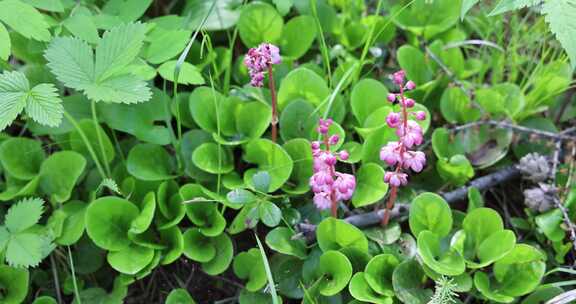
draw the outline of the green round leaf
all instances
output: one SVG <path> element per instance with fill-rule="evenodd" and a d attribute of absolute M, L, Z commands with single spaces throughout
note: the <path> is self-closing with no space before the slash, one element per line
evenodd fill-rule
<path fill-rule="evenodd" d="M 289 180 L 282 188 L 285 192 L 292 194 L 302 194 L 308 192 L 310 187 L 309 184 L 310 178 L 313 173 L 313 159 L 309 141 L 302 138 L 297 138 L 285 142 L 283 146 L 290 156 L 294 161 L 294 167 Z"/>
<path fill-rule="evenodd" d="M 166 300 L 165 304 L 196 304 L 196 303 L 192 298 L 186 289 L 180 288 L 179 289 L 175 289 L 171 291 L 166 299 Z"/>
<path fill-rule="evenodd" d="M 268 233 L 265 240 L 266 244 L 272 249 L 280 253 L 288 255 L 292 255 L 297 257 L 303 259 L 307 256 L 306 250 L 306 246 L 305 242 L 301 239 L 293 239 L 294 235 L 293 231 L 286 227 L 277 227 Z"/>
<path fill-rule="evenodd" d="M 337 250 L 349 247 L 355 248 L 363 252 L 368 252 L 368 242 L 363 232 L 356 227 L 342 220 L 331 218 L 326 218 L 317 227 L 317 232 L 318 245 L 322 251 Z"/>
<path fill-rule="evenodd" d="M 269 192 L 273 192 L 277 190 L 287 181 L 291 174 L 293 167 L 293 162 L 288 153 L 280 146 L 267 139 L 256 139 L 256 140 L 249 142 L 245 147 L 244 161 L 251 163 L 258 164 L 258 170 L 265 170 L 270 174 L 271 182 L 270 180 Z M 245 172 L 244 179 L 247 184 L 251 184 L 251 177 L 255 174 L 257 170 L 251 169 Z"/>
<path fill-rule="evenodd" d="M 81 154 L 71 151 L 61 151 L 53 154 L 43 162 L 40 171 L 40 176 L 39 185 L 43 193 L 50 195 L 53 202 L 63 203 L 69 200 L 73 189 L 84 171 L 86 164 L 86 160 Z"/>
<path fill-rule="evenodd" d="M 468 180 L 474 176 L 474 169 L 467 158 L 463 155 L 455 155 L 448 159 L 440 158 L 436 164 L 437 171 L 442 178 L 443 179 L 457 186 L 464 185 Z"/>
<path fill-rule="evenodd" d="M 421 85 L 431 80 L 432 80 L 432 73 L 429 68 L 426 57 L 422 51 L 415 47 L 410 45 L 403 45 L 397 50 L 397 54 L 398 60 L 400 66 L 406 73 L 407 79 L 414 81 L 417 85 Z"/>
<path fill-rule="evenodd" d="M 188 62 L 184 61 L 180 68 L 178 79 L 178 84 L 191 85 L 201 85 L 205 83 L 204 79 L 198 68 Z M 175 70 L 177 63 L 178 62 L 175 60 L 165 62 L 158 68 L 158 72 L 162 78 L 169 81 L 174 82 Z"/>
<path fill-rule="evenodd" d="M 429 302 L 429 300 L 432 295 L 432 291 L 425 288 L 424 284 L 426 281 L 426 276 L 419 263 L 416 260 L 410 259 L 404 261 L 396 267 L 393 273 L 392 280 L 395 294 L 403 303 L 425 304 Z"/>
<path fill-rule="evenodd" d="M 253 292 L 256 292 L 266 285 L 267 281 L 266 274 L 260 251 L 256 248 L 253 248 L 247 251 L 239 253 L 234 259 L 233 266 L 234 272 L 239 278 L 248 280 L 245 286 L 246 290 Z"/>
<path fill-rule="evenodd" d="M 361 272 L 357 272 L 352 278 L 350 282 L 349 289 L 351 295 L 356 299 L 360 301 L 365 302 L 379 304 L 393 304 L 393 298 L 383 295 L 379 294 L 372 289 L 368 283 L 365 278 L 365 273 Z"/>
<path fill-rule="evenodd" d="M 63 205 L 61 209 L 66 216 L 63 222 L 62 231 L 59 237 L 55 239 L 55 242 L 60 245 L 71 245 L 76 243 L 82 236 L 84 232 L 86 224 L 85 219 L 85 214 L 87 209 L 87 205 L 80 201 L 70 201 Z"/>
<path fill-rule="evenodd" d="M 297 99 L 289 103 L 282 112 L 280 116 L 279 127 L 280 134 L 283 140 L 287 141 L 291 139 L 298 138 L 313 139 L 316 131 L 317 123 L 318 125 L 319 114 L 311 103 L 301 99 Z"/>
<path fill-rule="evenodd" d="M 153 260 L 154 256 L 154 250 L 152 249 L 133 244 L 128 247 L 119 251 L 113 252 L 109 252 L 107 256 L 108 263 L 116 270 L 122 273 L 132 275 L 137 273 L 146 267 Z"/>
<path fill-rule="evenodd" d="M 425 230 L 418 234 L 417 241 L 419 254 L 425 264 L 437 273 L 450 276 L 457 276 L 465 272 L 465 261 L 458 251 L 452 248 L 449 248 L 447 244 L 441 244 L 449 241 L 445 239 L 441 239 L 437 234 L 427 230 Z M 443 248 L 447 248 L 445 252 Z"/>
<path fill-rule="evenodd" d="M 0 286 L 2 286 L 2 295 L 1 302 L 7 304 L 17 304 L 22 303 L 25 299 L 28 292 L 29 284 L 29 273 L 27 269 L 14 268 L 4 265 L 0 265 Z"/>
<path fill-rule="evenodd" d="M 145 197 L 142 204 L 141 208 L 140 213 L 136 219 L 132 222 L 130 230 L 131 233 L 139 234 L 145 232 L 150 226 L 153 220 L 156 208 L 156 201 L 154 192 L 149 192 Z"/>
<path fill-rule="evenodd" d="M 234 169 L 233 156 L 230 150 L 223 146 L 212 143 L 204 143 L 195 149 L 192 155 L 192 161 L 200 169 L 213 174 L 224 174 L 230 172 Z"/>
<path fill-rule="evenodd" d="M 318 287 L 322 295 L 327 296 L 332 296 L 338 293 L 346 287 L 352 276 L 352 265 L 346 256 L 338 251 L 331 250 L 323 253 L 319 262 L 318 271 L 320 275 L 324 276 L 324 279 L 319 283 Z"/>
<path fill-rule="evenodd" d="M 34 304 L 57 304 L 57 301 L 53 298 L 49 296 L 42 296 L 37 298 L 31 303 Z"/>
<path fill-rule="evenodd" d="M 104 197 L 91 202 L 86 211 L 86 229 L 89 236 L 95 244 L 104 249 L 111 251 L 119 251 L 127 248 L 131 244 L 128 234 L 132 221 L 137 218 L 140 213 L 138 207 L 129 201 L 118 197 Z"/>
<path fill-rule="evenodd" d="M 226 98 L 220 93 L 216 91 L 212 88 L 203 86 L 197 88 L 190 94 L 189 103 L 190 112 L 195 122 L 204 130 L 211 133 L 219 133 L 231 136 L 236 133 L 236 127 L 234 121 L 234 114 L 237 103 L 237 97 L 232 97 Z"/>
<path fill-rule="evenodd" d="M 352 198 L 352 203 L 356 208 L 376 203 L 384 197 L 388 190 L 388 184 L 384 183 L 384 169 L 378 165 L 373 163 L 369 163 L 362 165 L 356 174 L 357 186 L 354 194 Z"/>
<path fill-rule="evenodd" d="M 45 158 L 45 154 L 39 141 L 26 138 L 21 138 L 11 138 L 4 140 L 0 146 L 0 163 L 5 171 L 14 177 L 21 180 L 30 180 L 37 176 L 40 170 L 41 165 Z"/>
<path fill-rule="evenodd" d="M 171 178 L 174 167 L 173 160 L 166 150 L 162 146 L 151 144 L 138 144 L 131 149 L 128 155 L 127 162 L 127 171 L 133 176 L 144 181 L 159 181 L 169 179 Z"/>
<path fill-rule="evenodd" d="M 286 24 L 282 32 L 281 41 L 281 46 L 282 54 L 293 59 L 297 59 L 304 55 L 311 47 L 316 37 L 316 29 L 317 29 L 314 18 L 308 15 L 300 15 L 289 20 Z"/>
<path fill-rule="evenodd" d="M 267 201 L 263 201 L 259 204 L 258 211 L 260 220 L 268 227 L 276 227 L 280 222 L 282 218 L 282 212 L 279 207 L 277 207 L 274 203 Z"/>
<path fill-rule="evenodd" d="M 436 194 L 432 193 L 422 193 L 413 200 L 410 207 L 409 221 L 409 225 L 413 235 L 417 237 L 422 231 L 427 230 L 431 231 L 441 237 L 448 235 L 452 228 L 452 213 L 450 207 L 443 198 Z"/>
<path fill-rule="evenodd" d="M 424 0 L 417 0 L 405 9 L 399 4 L 393 7 L 389 15 L 394 16 L 394 21 L 398 26 L 411 32 L 417 35 L 421 35 L 428 39 L 448 29 L 452 26 L 457 23 L 460 15 L 461 1 L 455 2 L 451 0 L 436 0 L 432 2 Z"/>
<path fill-rule="evenodd" d="M 214 237 L 220 235 L 224 230 L 227 222 L 218 209 L 218 204 L 211 202 L 193 202 L 186 205 L 186 213 L 191 222 L 198 226 L 201 233 L 209 237 Z M 181 190 L 182 194 L 188 191 L 183 187 Z"/>
<path fill-rule="evenodd" d="M 351 106 L 352 112 L 358 121 L 360 126 L 364 126 L 364 123 L 367 117 L 377 109 L 383 106 L 388 102 L 385 97 L 388 95 L 388 90 L 382 83 L 376 80 L 367 78 L 368 79 L 363 79 L 356 84 L 353 89 L 351 95 Z M 383 122 L 385 123 L 385 118 L 380 117 Z"/>
<path fill-rule="evenodd" d="M 236 133 L 235 138 L 239 138 L 243 141 L 258 138 L 263 135 L 271 123 L 272 117 L 271 107 L 263 102 L 253 101 L 255 102 L 244 102 L 238 105 L 236 110 L 235 121 Z"/>
<path fill-rule="evenodd" d="M 208 237 L 201 233 L 199 229 L 196 228 L 186 229 L 183 236 L 184 242 L 184 247 L 183 252 L 185 256 L 195 261 L 205 263 L 203 262 L 208 262 L 213 259 L 216 255 L 216 248 L 212 238 Z"/>
<path fill-rule="evenodd" d="M 261 43 L 266 42 L 273 43 L 281 38 L 283 26 L 284 26 L 283 19 L 278 13 L 275 8 L 268 4 L 260 2 L 253 2 L 243 7 L 237 26 L 239 33 L 241 39 L 247 47 L 254 47 Z"/>
<path fill-rule="evenodd" d="M 371 288 L 381 295 L 385 295 L 390 297 L 394 296 L 392 281 L 392 277 L 394 270 L 399 263 L 398 259 L 394 256 L 390 254 L 382 254 L 372 258 L 365 268 L 364 277 L 365 281 L 369 284 Z"/>
<path fill-rule="evenodd" d="M 462 123 L 474 121 L 480 118 L 481 113 L 478 108 L 473 108 L 469 97 L 460 87 L 453 87 L 445 90 L 440 101 L 440 107 L 442 114 L 447 121 L 451 123 Z"/>
<path fill-rule="evenodd" d="M 330 93 L 330 91 L 324 79 L 313 71 L 303 67 L 300 67 L 287 74 L 280 84 L 280 87 L 278 93 L 278 105 L 281 111 L 292 101 L 299 99 L 305 100 L 315 106 L 319 106 L 327 98 Z"/>
<path fill-rule="evenodd" d="M 222 273 L 227 270 L 234 257 L 233 246 L 232 240 L 230 238 L 226 233 L 223 233 L 213 239 L 213 243 L 215 244 L 216 254 L 214 258 L 209 261 L 202 264 L 202 270 L 209 275 L 214 276 L 218 275 Z"/>

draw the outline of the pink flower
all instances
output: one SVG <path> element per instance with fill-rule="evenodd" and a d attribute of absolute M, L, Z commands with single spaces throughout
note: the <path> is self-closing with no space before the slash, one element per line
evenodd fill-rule
<path fill-rule="evenodd" d="M 249 49 L 247 54 L 244 59 L 244 63 L 248 68 L 251 79 L 251 85 L 257 87 L 263 87 L 264 74 L 268 69 L 271 65 L 281 63 L 281 58 L 279 52 L 279 48 L 271 44 L 264 43 L 257 46 L 259 47 Z"/>
<path fill-rule="evenodd" d="M 407 175 L 406 173 L 398 172 L 386 172 L 384 177 L 384 181 L 394 187 L 398 187 L 403 186 L 407 184 Z"/>
<path fill-rule="evenodd" d="M 406 98 L 405 101 L 404 101 L 407 108 L 411 108 L 414 107 L 415 103 L 415 101 L 414 100 L 410 98 Z"/>
<path fill-rule="evenodd" d="M 414 113 L 415 118 L 420 121 L 422 121 L 426 119 L 426 112 L 424 111 L 418 111 Z"/>
<path fill-rule="evenodd" d="M 336 145 L 338 143 L 339 139 L 340 139 L 338 135 L 334 135 L 330 136 L 329 140 L 329 144 L 332 145 Z"/>
<path fill-rule="evenodd" d="M 336 197 L 337 201 L 346 200 L 350 199 L 353 195 L 356 185 L 356 181 L 353 175 L 336 172 L 337 177 L 333 185 L 333 186 L 336 191 Z"/>
<path fill-rule="evenodd" d="M 421 172 L 426 163 L 426 158 L 424 153 L 420 151 L 408 151 L 404 153 L 403 158 L 403 165 L 404 169 L 408 169 L 409 168 L 413 170 L 415 172 Z"/>
<path fill-rule="evenodd" d="M 392 93 L 391 93 L 387 95 L 387 100 L 392 103 L 395 102 L 397 97 L 396 98 L 396 94 Z"/>
<path fill-rule="evenodd" d="M 408 120 L 406 129 L 403 124 L 398 127 L 396 134 L 400 137 L 402 142 L 407 148 L 411 148 L 415 145 L 420 145 L 423 141 L 423 136 L 421 127 L 416 122 L 412 120 Z"/>
<path fill-rule="evenodd" d="M 381 148 L 380 155 L 380 159 L 386 162 L 389 166 L 393 166 L 397 163 L 401 162 L 401 154 L 400 156 L 401 144 L 398 142 L 393 141 L 395 142 L 390 142 L 385 146 Z"/>
<path fill-rule="evenodd" d="M 392 80 L 396 85 L 401 86 L 403 85 L 405 78 L 405 73 L 403 70 L 399 70 L 401 71 L 398 71 L 392 75 Z"/>
<path fill-rule="evenodd" d="M 416 85 L 413 81 L 409 80 L 406 84 L 405 89 L 407 90 L 411 90 L 415 89 Z"/>
<path fill-rule="evenodd" d="M 313 200 L 316 207 L 321 210 L 329 209 L 330 208 L 332 203 L 330 198 L 330 194 L 325 192 L 321 192 L 319 193 L 315 193 Z"/>
<path fill-rule="evenodd" d="M 397 128 L 401 123 L 402 122 L 400 114 L 395 112 L 390 112 L 386 118 L 386 122 L 390 128 Z"/>

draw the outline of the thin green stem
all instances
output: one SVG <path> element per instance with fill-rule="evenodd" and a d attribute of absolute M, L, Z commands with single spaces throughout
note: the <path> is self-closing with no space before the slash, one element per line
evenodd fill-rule
<path fill-rule="evenodd" d="M 54 284 L 57 298 L 59 304 L 62 304 L 63 302 L 61 293 L 60 288 L 59 278 L 58 273 L 56 266 L 55 260 L 53 255 L 50 255 L 50 259 L 53 276 L 54 280 Z"/>
<path fill-rule="evenodd" d="M 312 14 L 316 22 L 317 30 L 319 34 L 320 47 L 321 51 L 328 77 L 329 81 L 330 87 L 332 87 L 332 76 L 331 72 L 330 59 L 327 45 L 325 39 L 324 33 L 318 15 L 316 4 L 316 0 L 311 0 L 310 3 Z"/>
<path fill-rule="evenodd" d="M 261 242 L 256 233 L 254 231 L 254 235 L 256 239 L 262 258 L 268 282 L 270 288 L 270 292 L 272 299 L 272 303 L 275 304 L 280 304 L 279 298 L 277 293 L 275 284 L 268 260 L 265 251 Z"/>
<path fill-rule="evenodd" d="M 92 158 L 96 166 L 99 173 L 103 179 L 107 177 L 104 170 L 93 148 L 86 135 L 79 125 L 77 121 L 65 110 L 63 111 L 64 115 L 66 119 L 70 121 L 70 122 L 73 126 L 78 132 L 82 140 L 86 146 L 90 155 Z"/>
<path fill-rule="evenodd" d="M 70 248 L 70 246 L 67 246 L 68 256 L 71 272 L 73 285 L 75 296 L 76 299 L 78 304 L 81 304 L 80 294 L 79 291 L 75 274 L 75 269 L 72 254 Z"/>
<path fill-rule="evenodd" d="M 95 101 L 91 101 L 91 105 L 92 117 L 97 138 L 100 150 L 102 156 L 102 160 L 104 164 L 104 168 L 108 177 L 110 177 L 111 173 L 106 153 L 104 146 L 102 137 L 101 133 L 101 129 L 97 116 L 96 103 Z"/>

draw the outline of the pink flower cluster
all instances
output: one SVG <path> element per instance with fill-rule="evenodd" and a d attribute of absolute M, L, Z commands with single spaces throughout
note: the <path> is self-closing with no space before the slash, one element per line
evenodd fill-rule
<path fill-rule="evenodd" d="M 337 172 L 335 168 L 338 159 L 343 160 L 347 160 L 349 156 L 348 152 L 344 150 L 336 153 L 330 151 L 330 147 L 338 143 L 339 139 L 338 135 L 328 136 L 328 129 L 333 122 L 330 118 L 326 120 L 320 119 L 318 131 L 323 137 L 324 150 L 322 147 L 322 142 L 318 141 L 314 141 L 311 145 L 314 161 L 313 169 L 314 173 L 310 180 L 310 185 L 314 193 L 314 202 L 317 208 L 322 210 L 332 208 L 333 215 L 336 216 L 337 203 L 344 200 L 349 200 L 353 195 L 356 185 L 356 181 L 354 176 L 349 174 Z"/>
<path fill-rule="evenodd" d="M 420 151 L 414 151 L 408 150 L 423 143 L 423 134 L 422 129 L 416 121 L 408 119 L 411 115 L 417 120 L 422 120 L 426 119 L 426 115 L 425 111 L 408 112 L 408 109 L 414 107 L 415 103 L 413 99 L 407 98 L 404 93 L 415 88 L 414 82 L 410 81 L 405 82 L 405 75 L 404 71 L 398 71 L 392 75 L 392 80 L 400 89 L 400 93 L 396 94 L 392 93 L 388 95 L 387 100 L 393 103 L 399 102 L 402 107 L 402 112 L 392 112 L 386 117 L 386 122 L 389 127 L 396 129 L 396 133 L 400 140 L 391 142 L 381 148 L 380 155 L 381 160 L 385 161 L 390 166 L 396 166 L 396 170 L 385 172 L 384 181 L 394 187 L 404 186 L 408 183 L 407 179 L 408 175 L 402 171 L 410 169 L 415 172 L 421 172 L 426 163 L 426 158 L 424 153 Z"/>
<path fill-rule="evenodd" d="M 264 74 L 273 64 L 277 64 L 281 63 L 281 58 L 279 53 L 279 49 L 277 46 L 267 43 L 261 43 L 258 47 L 249 49 L 247 54 L 244 59 L 244 63 L 248 68 L 251 79 L 251 85 L 255 87 L 263 87 Z"/>

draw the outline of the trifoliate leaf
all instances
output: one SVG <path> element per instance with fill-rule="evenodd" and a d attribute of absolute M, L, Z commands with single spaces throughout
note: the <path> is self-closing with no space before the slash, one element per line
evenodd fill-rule
<path fill-rule="evenodd" d="M 146 30 L 145 26 L 139 22 L 125 25 L 120 25 L 105 33 L 96 49 L 95 57 L 91 47 L 85 42 L 77 38 L 67 37 L 54 39 L 45 52 L 45 57 L 48 61 L 48 66 L 57 79 L 69 87 L 84 92 L 89 99 L 99 101 L 131 104 L 145 101 L 151 98 L 151 93 L 146 83 L 130 73 L 128 66 L 135 60 L 142 46 Z"/>
<path fill-rule="evenodd" d="M 551 31 L 555 34 L 568 55 L 573 69 L 576 68 L 576 22 L 575 24 L 576 16 L 576 0 L 556 0 L 552 1 L 548 1 L 544 2 L 542 11 L 545 16 L 545 20 L 550 26 Z"/>
<path fill-rule="evenodd" d="M 56 89 L 52 84 L 39 84 L 30 90 L 28 81 L 23 73 L 19 72 L 6 72 L 0 75 L 0 131 L 11 123 L 24 108 L 29 116 L 35 121 L 41 124 L 54 127 L 58 126 L 61 122 L 64 110 Z"/>
<path fill-rule="evenodd" d="M 43 15 L 37 11 L 34 7 L 18 0 L 5 0 L 0 2 L 0 21 L 2 21 L 14 30 L 25 37 L 41 41 L 49 41 L 51 37 L 50 33 L 48 30 L 49 26 L 44 19 Z"/>
<path fill-rule="evenodd" d="M 109 31 L 105 32 L 102 38 L 96 49 L 95 74 L 96 80 L 100 81 L 105 79 L 124 69 L 129 64 L 134 60 L 140 51 L 145 37 L 146 27 L 143 23 L 132 23 L 116 27 Z"/>
<path fill-rule="evenodd" d="M 43 205 L 44 201 L 39 198 L 28 198 L 20 201 L 11 207 L 8 211 L 5 218 L 5 224 L 8 229 L 12 234 L 20 232 L 29 228 L 38 223 L 39 220 L 44 210 Z"/>
<path fill-rule="evenodd" d="M 132 75 L 126 74 L 124 75 L 114 76 L 103 81 L 97 84 L 89 85 L 85 90 L 86 96 L 90 99 L 96 101 L 112 102 L 128 104 L 140 103 L 148 100 L 151 98 L 152 94 L 146 83 Z"/>
<path fill-rule="evenodd" d="M 13 267 L 24 267 L 24 268 L 37 266 L 41 261 L 44 256 L 44 250 L 43 248 L 45 244 L 44 239 L 40 235 L 32 233 L 21 233 L 12 236 L 8 244 L 6 251 L 6 259 L 9 265 Z"/>
<path fill-rule="evenodd" d="M 28 96 L 26 107 L 26 113 L 35 121 L 43 125 L 53 127 L 57 127 L 61 123 L 63 115 L 64 109 L 62 105 L 62 101 L 59 97 L 56 87 L 52 84 L 39 84 L 33 88 Z"/>
<path fill-rule="evenodd" d="M 543 0 L 501 0 L 492 11 L 493 12 L 490 12 L 489 16 L 491 16 L 507 12 L 512 10 L 516 10 L 521 9 L 525 7 L 529 7 L 537 5 L 543 2 Z M 559 0 L 562 1 L 564 0 Z M 554 2 L 556 1 L 551 1 Z"/>
<path fill-rule="evenodd" d="M 68 87 L 78 90 L 83 90 L 93 82 L 94 74 L 94 57 L 92 48 L 85 42 L 78 38 L 72 37 L 58 37 L 53 40 L 43 56 L 49 61 L 47 65 L 58 80 Z"/>
<path fill-rule="evenodd" d="M 24 74 L 17 72 L 5 72 L 0 75 L 0 130 L 2 130 L 14 121 L 18 115 L 24 108 L 26 104 L 26 93 L 29 89 L 29 84 Z"/>

